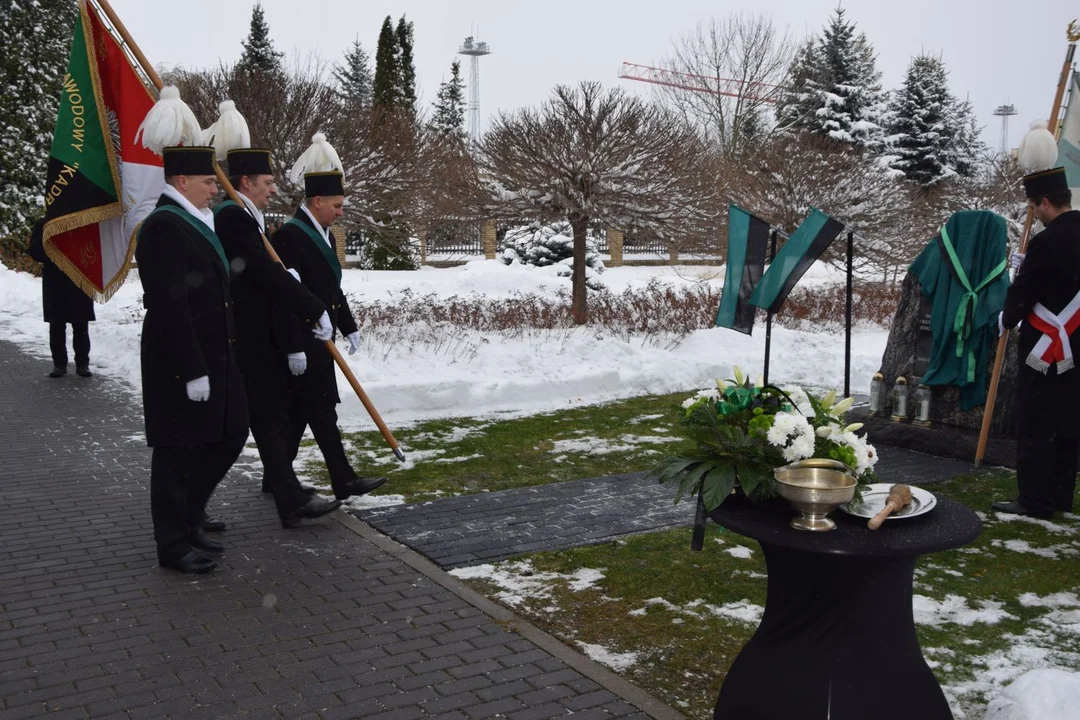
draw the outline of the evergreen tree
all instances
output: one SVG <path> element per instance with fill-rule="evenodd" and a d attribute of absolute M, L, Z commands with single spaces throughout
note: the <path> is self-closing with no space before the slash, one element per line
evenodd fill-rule
<path fill-rule="evenodd" d="M 369 56 L 357 38 L 353 44 L 351 49 L 345 53 L 344 63 L 338 64 L 334 71 L 334 76 L 339 86 L 338 91 L 341 98 L 351 105 L 362 107 L 370 106 L 372 97 L 373 79 L 371 73 Z"/>
<path fill-rule="evenodd" d="M 411 112 L 415 112 L 417 98 L 415 85 L 416 75 L 413 53 L 414 45 L 414 31 L 412 22 L 406 22 L 404 14 L 400 19 L 396 31 L 396 36 L 399 48 L 398 65 L 400 74 L 399 79 L 399 101 L 401 105 Z"/>
<path fill-rule="evenodd" d="M 433 125 L 444 133 L 454 135 L 465 140 L 465 112 L 464 83 L 460 73 L 460 64 L 459 60 L 454 60 L 451 67 L 451 77 L 449 81 L 441 83 L 434 107 Z"/>
<path fill-rule="evenodd" d="M 270 36 L 269 29 L 261 3 L 257 2 L 253 9 L 249 33 L 246 40 L 242 41 L 243 51 L 237 66 L 237 70 L 248 72 L 279 74 L 283 71 L 282 59 L 283 53 L 275 50 Z"/>
<path fill-rule="evenodd" d="M 890 132 L 892 136 L 891 167 L 900 171 L 909 179 L 926 188 L 936 185 L 946 178 L 955 175 L 972 177 L 983 149 L 970 102 L 957 100 L 948 90 L 947 72 L 941 58 L 924 54 L 913 58 L 907 71 L 904 84 L 892 103 Z"/>
<path fill-rule="evenodd" d="M 886 107 L 885 96 L 882 91 L 873 48 L 864 34 L 856 34 L 854 23 L 846 21 L 843 8 L 837 8 L 836 13 L 819 37 L 812 38 L 799 52 L 792 73 L 792 87 L 778 107 L 778 117 L 784 126 L 807 131 L 874 150 L 880 149 L 885 138 L 880 119 Z"/>
<path fill-rule="evenodd" d="M 376 108 L 391 109 L 399 104 L 399 92 L 401 84 L 400 49 L 390 16 L 386 16 L 379 37 L 376 52 L 376 62 L 372 93 L 372 103 Z"/>
<path fill-rule="evenodd" d="M 33 221 L 42 215 L 48 158 L 59 104 L 62 80 L 66 71 L 77 10 L 76 4 L 67 0 L 0 0 L 0 88 L 4 89 L 0 94 L 0 237 L 25 237 Z"/>

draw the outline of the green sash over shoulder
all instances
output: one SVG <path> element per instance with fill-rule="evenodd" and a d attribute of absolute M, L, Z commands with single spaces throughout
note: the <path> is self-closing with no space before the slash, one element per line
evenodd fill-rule
<path fill-rule="evenodd" d="M 289 225 L 293 225 L 302 229 L 313 242 L 330 266 L 339 284 L 342 278 L 342 269 L 339 261 L 335 253 L 326 240 L 316 230 L 306 223 L 300 221 L 295 218 L 291 218 L 284 224 Z"/>
<path fill-rule="evenodd" d="M 162 205 L 154 210 L 151 215 L 161 212 L 167 212 L 182 219 L 199 232 L 202 237 L 211 245 L 221 260 L 227 278 L 230 272 L 230 266 L 220 241 L 214 232 L 203 222 L 194 217 L 187 211 L 177 206 L 171 205 Z M 140 228 L 140 236 L 143 229 Z M 142 227 L 146 227 L 144 222 Z"/>

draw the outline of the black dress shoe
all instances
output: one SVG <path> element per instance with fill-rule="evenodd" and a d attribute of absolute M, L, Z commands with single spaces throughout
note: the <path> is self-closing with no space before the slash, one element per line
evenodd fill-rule
<path fill-rule="evenodd" d="M 368 493 L 380 487 L 387 482 L 388 477 L 357 477 L 352 480 L 340 488 L 335 488 L 334 492 L 335 496 L 338 500 L 344 500 L 350 497 L 358 497 Z"/>
<path fill-rule="evenodd" d="M 78 366 L 76 369 L 76 374 L 81 377 L 88 378 L 92 376 L 92 372 L 89 370 L 88 366 Z"/>
<path fill-rule="evenodd" d="M 48 375 L 48 377 L 53 378 L 57 378 L 65 376 L 67 373 L 67 368 L 65 367 L 56 366 Z"/>
<path fill-rule="evenodd" d="M 305 504 L 293 511 L 281 517 L 282 527 L 289 528 L 297 527 L 302 519 L 312 519 L 324 516 L 336 510 L 341 506 L 341 502 L 337 500 L 328 500 L 319 496 L 314 496 Z"/>
<path fill-rule="evenodd" d="M 200 527 L 191 529 L 188 535 L 188 540 L 191 546 L 196 550 L 202 552 L 219 554 L 225 551 L 225 546 L 218 542 L 207 537 L 203 529 Z"/>
<path fill-rule="evenodd" d="M 1018 502 L 997 501 L 991 504 L 991 509 L 999 513 L 1034 517 L 1044 519 L 1049 519 L 1053 517 L 1053 513 L 1037 513 L 1030 511 Z"/>
<path fill-rule="evenodd" d="M 226 523 L 219 520 L 207 518 L 202 524 L 202 528 L 204 531 L 219 532 L 226 530 Z"/>
<path fill-rule="evenodd" d="M 184 573 L 195 574 L 208 573 L 216 567 L 215 561 L 190 549 L 186 554 L 181 556 L 165 554 L 159 551 L 158 556 L 160 566 Z"/>

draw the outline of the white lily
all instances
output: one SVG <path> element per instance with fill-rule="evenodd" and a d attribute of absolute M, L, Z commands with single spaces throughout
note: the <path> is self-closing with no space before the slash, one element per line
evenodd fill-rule
<path fill-rule="evenodd" d="M 836 394 L 835 390 L 830 390 L 821 402 L 824 408 L 831 408 L 835 402 L 836 398 Z"/>
<path fill-rule="evenodd" d="M 744 382 L 745 377 L 741 370 L 738 366 L 734 366 L 733 371 L 736 383 L 741 386 Z"/>
<path fill-rule="evenodd" d="M 847 426 L 843 429 L 842 433 L 852 433 L 856 432 L 862 428 L 865 424 L 860 422 L 861 423 L 854 423 Z"/>
<path fill-rule="evenodd" d="M 727 383 L 721 379 L 716 379 L 716 386 L 719 392 L 724 393 L 727 387 Z"/>
<path fill-rule="evenodd" d="M 832 434 L 834 429 L 831 425 L 828 425 L 817 428 L 815 432 L 816 436 L 822 438 L 828 438 Z"/>
<path fill-rule="evenodd" d="M 843 400 L 834 407 L 833 410 L 834 414 L 838 417 L 842 416 L 845 413 L 850 410 L 854 403 L 854 397 L 848 397 Z"/>
<path fill-rule="evenodd" d="M 759 388 L 764 387 L 764 381 L 763 374 L 759 374 L 755 380 L 755 386 Z"/>

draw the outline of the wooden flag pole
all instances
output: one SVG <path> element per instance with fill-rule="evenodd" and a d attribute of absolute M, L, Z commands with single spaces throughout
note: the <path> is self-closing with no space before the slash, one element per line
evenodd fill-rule
<path fill-rule="evenodd" d="M 392 433 L 365 392 L 333 341 L 326 340 L 325 345 L 396 457 L 400 461 L 404 461 L 405 457 Z M 160 91 L 164 84 L 160 77 L 126 29 L 107 0 L 92 0 L 100 8 L 156 88 Z M 219 165 L 215 163 L 216 177 L 230 199 L 243 208 L 244 204 Z M 282 264 L 280 258 L 264 234 L 260 233 L 265 249 L 275 262 Z"/>
<path fill-rule="evenodd" d="M 987 398 L 974 463 L 974 468 L 979 468 L 985 455 L 997 392 L 1010 333 L 1006 332 L 999 339 Z M 1079 40 L 1074 23 L 1070 23 L 1068 34 L 1069 44 L 1061 72 L 1050 115 L 1047 124 L 1047 128 L 1051 134 L 1055 134 L 1065 90 L 1068 83 L 1077 41 Z M 1033 208 L 1029 206 L 1020 243 L 1019 253 L 1026 252 L 1034 219 Z"/>

